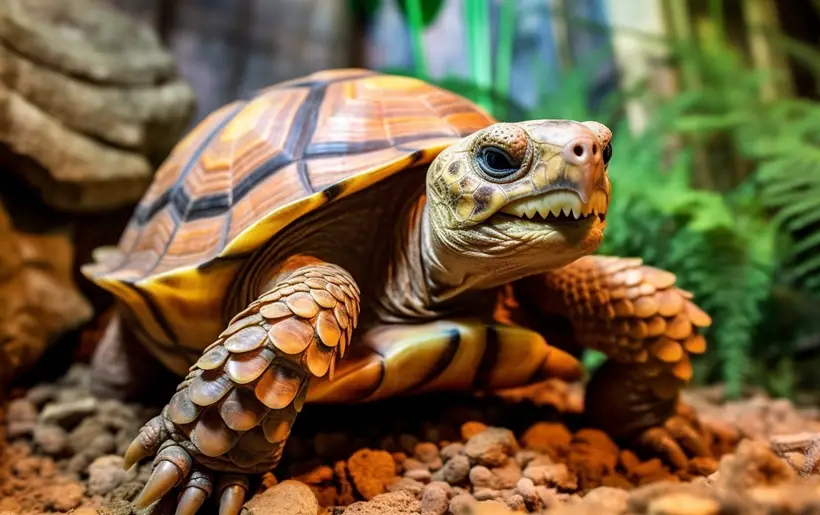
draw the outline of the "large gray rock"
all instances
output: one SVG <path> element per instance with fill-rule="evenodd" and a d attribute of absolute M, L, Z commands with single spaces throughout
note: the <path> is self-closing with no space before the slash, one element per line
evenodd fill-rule
<path fill-rule="evenodd" d="M 155 170 L 181 136 L 191 119 L 195 106 L 193 91 L 179 75 L 170 53 L 162 48 L 153 29 L 106 4 L 91 0 L 8 0 L 0 3 L 0 152 L 11 165 L 7 169 L 18 174 L 39 191 L 44 201 L 58 210 L 88 212 L 112 209 L 135 204 L 150 183 Z"/>

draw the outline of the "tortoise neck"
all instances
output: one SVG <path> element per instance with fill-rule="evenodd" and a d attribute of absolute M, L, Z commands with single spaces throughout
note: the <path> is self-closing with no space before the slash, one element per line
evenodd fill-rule
<path fill-rule="evenodd" d="M 434 236 L 426 196 L 422 195 L 409 205 L 402 217 L 400 225 L 382 295 L 377 307 L 382 322 L 396 323 L 422 319 L 432 319 L 463 310 L 465 305 L 472 306 L 483 305 L 479 303 L 464 303 L 465 295 L 484 295 L 494 300 L 494 294 L 486 295 L 487 291 L 473 289 L 471 280 L 455 268 L 447 265 L 455 261 L 448 259 L 447 251 Z"/>

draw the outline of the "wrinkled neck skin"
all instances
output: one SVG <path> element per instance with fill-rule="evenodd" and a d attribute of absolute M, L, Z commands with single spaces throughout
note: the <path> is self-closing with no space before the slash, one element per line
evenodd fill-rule
<path fill-rule="evenodd" d="M 390 263 L 386 283 L 376 309 L 380 320 L 385 323 L 402 323 L 419 322 L 456 314 L 484 315 L 493 312 L 497 292 L 494 288 L 530 275 L 536 271 L 513 266 L 511 260 L 505 260 L 502 255 L 495 259 L 489 259 L 485 256 L 472 255 L 464 250 L 463 242 L 445 239 L 432 223 L 430 208 L 423 194 L 419 199 L 407 208 L 399 227 L 393 247 L 393 258 Z M 515 252 L 516 248 L 510 248 L 509 252 Z"/>

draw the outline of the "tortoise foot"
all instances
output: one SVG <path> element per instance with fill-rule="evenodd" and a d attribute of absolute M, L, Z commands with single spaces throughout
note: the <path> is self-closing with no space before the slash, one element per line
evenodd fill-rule
<path fill-rule="evenodd" d="M 141 492 L 134 501 L 134 509 L 141 510 L 159 501 L 175 489 L 179 490 L 175 512 L 176 515 L 194 515 L 213 493 L 216 486 L 220 515 L 238 515 L 245 500 L 249 487 L 249 476 L 235 473 L 217 473 L 199 465 L 194 457 L 181 445 L 172 440 L 166 440 L 162 445 L 154 460 L 152 474 Z"/>
<path fill-rule="evenodd" d="M 249 475 L 238 473 L 222 473 L 214 471 L 203 465 L 197 460 L 195 452 L 185 449 L 192 446 L 182 435 L 169 433 L 161 415 L 147 422 L 126 452 L 125 461 L 126 469 L 148 456 L 155 454 L 152 474 L 141 492 L 134 501 L 134 509 L 141 510 L 159 501 L 173 491 L 178 490 L 175 515 L 194 515 L 203 505 L 216 489 L 220 515 L 238 515 L 245 500 L 250 484 Z"/>
<path fill-rule="evenodd" d="M 695 416 L 693 411 L 685 404 L 679 403 L 675 413 L 660 425 L 648 428 L 637 438 L 637 444 L 644 449 L 657 455 L 662 459 L 678 469 L 683 469 L 687 467 L 689 459 L 697 457 L 714 457 L 711 449 L 709 432 Z"/>

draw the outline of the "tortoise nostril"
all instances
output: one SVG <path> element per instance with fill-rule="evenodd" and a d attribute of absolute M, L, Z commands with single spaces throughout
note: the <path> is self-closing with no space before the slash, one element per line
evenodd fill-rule
<path fill-rule="evenodd" d="M 582 145 L 575 145 L 573 149 L 574 154 L 579 157 L 581 157 L 583 155 L 584 151 L 584 149 Z"/>
<path fill-rule="evenodd" d="M 597 155 L 598 150 L 598 146 L 594 144 L 593 143 L 592 149 L 592 153 L 593 155 Z"/>

